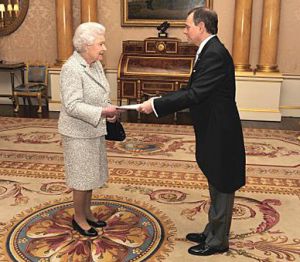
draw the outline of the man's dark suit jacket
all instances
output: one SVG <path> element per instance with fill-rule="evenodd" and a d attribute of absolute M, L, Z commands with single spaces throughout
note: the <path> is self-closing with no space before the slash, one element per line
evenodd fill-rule
<path fill-rule="evenodd" d="M 220 41 L 216 35 L 208 41 L 201 52 L 191 74 L 187 87 L 172 93 L 167 94 L 154 100 L 154 107 L 159 117 L 187 108 L 189 108 L 194 128 L 196 140 L 196 161 L 211 185 L 215 187 L 218 191 L 226 193 L 231 193 L 235 191 L 245 184 L 245 151 L 241 123 L 235 101 L 235 77 L 233 61 L 228 51 Z"/>

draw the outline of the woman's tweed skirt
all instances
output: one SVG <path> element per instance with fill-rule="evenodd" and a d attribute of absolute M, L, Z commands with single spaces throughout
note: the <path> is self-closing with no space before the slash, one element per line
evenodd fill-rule
<path fill-rule="evenodd" d="M 104 136 L 93 138 L 74 138 L 62 135 L 62 139 L 64 150 L 64 156 L 65 170 L 66 182 L 67 186 L 73 189 L 78 190 L 91 190 L 97 188 L 102 187 L 106 181 L 108 177 L 108 167 L 107 163 L 106 142 Z"/>

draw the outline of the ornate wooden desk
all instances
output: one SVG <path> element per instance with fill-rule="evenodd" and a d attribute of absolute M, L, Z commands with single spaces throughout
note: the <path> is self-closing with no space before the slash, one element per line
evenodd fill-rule
<path fill-rule="evenodd" d="M 12 100 L 14 107 L 15 105 L 15 100 L 13 95 L 14 91 L 14 78 L 16 70 L 21 72 L 22 83 L 24 84 L 24 76 L 25 64 L 23 63 L 10 63 L 6 62 L 4 63 L 0 63 L 0 71 L 8 72 L 10 73 L 11 81 L 11 95 L 8 97 Z M 3 95 L 1 96 L 5 96 L 7 95 Z"/>
<path fill-rule="evenodd" d="M 192 70 L 197 47 L 175 38 L 148 38 L 143 41 L 123 41 L 123 51 L 119 62 L 118 73 L 118 104 L 122 105 L 122 99 L 127 99 L 127 101 L 132 99 L 139 103 L 145 98 L 158 95 L 179 89 L 186 85 Z"/>

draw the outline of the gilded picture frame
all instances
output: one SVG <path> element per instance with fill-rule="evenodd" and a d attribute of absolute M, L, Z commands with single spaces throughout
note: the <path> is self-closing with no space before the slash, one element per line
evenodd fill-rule
<path fill-rule="evenodd" d="M 10 11 L 12 12 L 7 11 L 7 7 L 8 1 L 0 1 L 0 4 L 4 5 L 5 11 L 1 11 L 0 24 L 0 37 L 8 35 L 12 33 L 18 29 L 20 27 L 24 20 L 27 14 L 27 12 L 29 8 L 29 0 L 19 0 L 18 3 L 18 11 Z M 14 5 L 13 8 L 15 8 Z"/>
<path fill-rule="evenodd" d="M 163 22 L 168 21 L 171 26 L 179 27 L 183 27 L 188 11 L 193 8 L 197 6 L 205 6 L 213 9 L 213 0 L 122 0 L 121 2 L 122 26 L 157 26 Z"/>

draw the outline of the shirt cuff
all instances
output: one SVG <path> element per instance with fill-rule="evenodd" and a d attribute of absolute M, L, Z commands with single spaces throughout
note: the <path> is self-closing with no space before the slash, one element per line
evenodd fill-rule
<path fill-rule="evenodd" d="M 151 105 L 154 113 L 156 116 L 157 118 L 158 116 L 158 115 L 155 109 L 154 105 L 154 101 L 156 98 L 160 98 L 158 97 L 155 97 L 151 98 L 150 102 L 151 100 Z"/>

